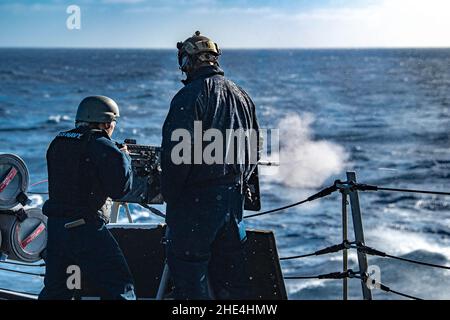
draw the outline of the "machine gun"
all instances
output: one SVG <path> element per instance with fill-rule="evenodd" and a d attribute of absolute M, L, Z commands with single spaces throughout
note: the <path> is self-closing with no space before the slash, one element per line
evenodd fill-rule
<path fill-rule="evenodd" d="M 134 139 L 126 139 L 123 144 L 116 143 L 119 148 L 126 146 L 129 152 L 132 161 L 133 179 L 132 191 L 120 199 L 113 199 L 114 201 L 122 203 L 153 204 L 163 204 L 163 198 L 161 194 L 161 185 L 160 181 L 161 173 L 161 148 L 154 146 L 138 145 Z"/>
<path fill-rule="evenodd" d="M 126 146 L 130 154 L 132 160 L 133 180 L 132 190 L 121 199 L 113 199 L 114 202 L 123 204 L 130 203 L 140 204 L 147 208 L 149 204 L 163 204 L 164 202 L 161 192 L 161 148 L 154 146 L 138 145 L 134 139 L 126 139 L 123 144 L 117 143 L 118 148 Z M 258 167 L 256 166 L 244 186 L 245 204 L 245 209 L 251 211 L 259 211 L 261 208 L 259 184 L 259 178 Z M 279 164 L 265 162 L 260 162 L 259 164 L 265 166 L 275 166 Z"/>

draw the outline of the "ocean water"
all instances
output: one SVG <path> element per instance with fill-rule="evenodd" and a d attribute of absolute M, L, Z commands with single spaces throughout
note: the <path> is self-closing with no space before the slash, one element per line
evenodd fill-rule
<path fill-rule="evenodd" d="M 227 76 L 247 90 L 255 101 L 262 128 L 280 128 L 281 147 L 280 156 L 281 165 L 277 176 L 262 176 L 263 209 L 270 209 L 301 200 L 337 179 L 345 180 L 345 171 L 356 171 L 359 181 L 384 186 L 450 191 L 450 50 L 405 50 L 225 50 L 221 64 Z M 122 50 L 0 49 L 0 151 L 18 154 L 25 160 L 30 170 L 32 183 L 46 179 L 45 151 L 50 141 L 59 131 L 71 128 L 78 103 L 85 95 L 100 94 L 110 96 L 119 103 L 123 115 L 114 139 L 134 138 L 144 144 L 160 144 L 161 129 L 171 98 L 181 87 L 182 76 L 177 67 L 176 52 L 163 50 Z M 365 193 L 360 196 L 367 245 L 395 255 L 440 264 L 450 264 L 450 197 L 392 193 Z M 280 257 L 307 253 L 341 242 L 341 200 L 337 193 L 325 199 L 275 215 L 261 217 L 247 222 L 250 228 L 273 230 L 276 236 Z M 450 275 L 448 271 L 412 265 L 381 258 L 369 257 L 369 264 L 381 267 L 381 281 L 393 289 L 428 299 L 450 299 Z M 290 299 L 341 299 L 342 281 L 325 280 L 287 280 Z M 284 275 L 315 275 L 341 270 L 341 253 L 301 260 L 282 262 Z M 32 292 L 38 292 L 42 286 L 41 278 L 0 272 L 0 287 Z M 132 206 L 136 222 L 162 222 L 137 206 Z M 349 280 L 351 299 L 361 299 L 361 290 L 359 280 Z M 377 291 L 373 293 L 376 299 L 396 299 L 396 296 Z M 352 251 L 349 265 L 357 271 L 356 255 Z M 34 206 L 40 206 L 46 198 L 33 196 Z M 34 187 L 31 191 L 46 191 L 44 184 Z"/>

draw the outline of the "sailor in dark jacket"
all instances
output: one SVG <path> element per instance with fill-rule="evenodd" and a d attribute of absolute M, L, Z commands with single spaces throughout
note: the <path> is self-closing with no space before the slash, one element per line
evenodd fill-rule
<path fill-rule="evenodd" d="M 174 282 L 174 294 L 176 299 L 245 299 L 250 293 L 251 284 L 245 274 L 244 266 L 243 245 L 246 237 L 242 219 L 244 201 L 243 185 L 257 164 L 258 157 L 257 142 L 231 147 L 228 138 L 236 129 L 258 132 L 259 128 L 253 102 L 246 92 L 224 76 L 224 72 L 219 68 L 218 58 L 221 53 L 217 45 L 209 39 L 197 32 L 194 36 L 178 44 L 180 69 L 187 74 L 187 79 L 182 82 L 186 85 L 173 98 L 163 129 L 162 156 L 162 190 L 167 206 L 167 260 L 170 272 Z M 198 135 L 208 132 L 220 133 L 222 137 L 222 149 L 215 150 L 223 155 L 220 161 L 207 161 L 201 157 L 209 142 L 198 143 Z M 181 162 L 176 158 L 179 154 L 180 132 L 188 133 L 191 138 L 182 156 L 190 160 Z M 213 290 L 209 291 L 208 282 Z"/>
<path fill-rule="evenodd" d="M 76 118 L 76 128 L 66 132 L 62 132 L 53 140 L 47 152 L 47 159 L 49 186 L 49 198 L 44 205 L 43 211 L 48 217 L 48 240 L 46 256 L 46 272 L 43 289 L 39 297 L 41 299 L 71 299 L 74 295 L 73 289 L 81 289 L 75 278 L 68 282 L 69 275 L 77 276 L 74 272 L 78 269 L 83 283 L 88 282 L 98 298 L 106 299 L 135 299 L 132 275 L 117 243 L 105 226 L 108 219 L 106 215 L 107 198 L 121 198 L 130 191 L 132 180 L 131 161 L 126 149 L 119 150 L 111 138 L 119 113 L 118 105 L 111 99 L 103 96 L 86 97 L 79 106 Z"/>

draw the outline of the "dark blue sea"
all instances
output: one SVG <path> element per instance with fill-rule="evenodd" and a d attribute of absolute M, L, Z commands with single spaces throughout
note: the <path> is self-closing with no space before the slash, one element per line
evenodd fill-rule
<path fill-rule="evenodd" d="M 356 171 L 359 181 L 384 186 L 450 191 L 450 49 L 392 50 L 225 50 L 221 62 L 226 75 L 248 91 L 255 101 L 261 127 L 280 129 L 281 150 L 280 155 L 281 166 L 277 175 L 266 175 L 261 178 L 263 209 L 270 209 L 299 201 L 337 179 L 345 180 L 345 171 Z M 172 97 L 181 87 L 182 76 L 177 67 L 176 52 L 163 50 L 124 50 L 0 49 L 0 151 L 18 154 L 27 162 L 31 175 L 31 183 L 46 179 L 45 155 L 48 144 L 58 132 L 72 127 L 77 105 L 87 95 L 100 94 L 115 98 L 123 112 L 114 139 L 134 138 L 143 144 L 160 144 L 162 125 Z M 441 196 L 379 192 L 361 194 L 360 198 L 367 245 L 397 256 L 440 264 L 450 264 L 450 198 Z M 274 215 L 247 221 L 250 228 L 273 230 L 276 236 L 280 256 L 303 254 L 341 242 L 341 201 L 339 194 Z M 393 289 L 428 299 L 450 299 L 450 275 L 448 271 L 418 266 L 383 258 L 369 257 L 369 264 L 381 267 L 381 281 Z M 290 299 L 341 299 L 342 281 L 325 280 L 287 280 Z M 341 270 L 342 254 L 333 255 L 283 262 L 284 275 L 315 275 Z M 38 292 L 42 286 L 41 278 L 0 271 L 0 287 L 32 292 Z M 142 209 L 133 205 L 133 217 L 138 222 L 162 222 Z M 361 288 L 358 280 L 349 280 L 351 299 L 361 299 Z M 396 299 L 394 295 L 376 291 L 375 299 Z M 350 266 L 357 271 L 356 255 L 353 251 L 350 255 Z M 46 197 L 33 196 L 34 206 L 41 206 Z M 35 187 L 32 191 L 47 191 L 44 184 Z"/>

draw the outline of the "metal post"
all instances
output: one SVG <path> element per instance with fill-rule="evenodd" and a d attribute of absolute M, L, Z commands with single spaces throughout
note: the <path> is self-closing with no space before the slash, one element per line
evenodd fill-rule
<path fill-rule="evenodd" d="M 110 219 L 110 223 L 117 223 L 120 211 L 121 206 L 122 206 L 126 209 L 125 210 L 128 220 L 129 223 L 133 223 L 133 222 L 131 214 L 128 203 L 117 202 L 113 202 L 113 204 L 111 210 Z"/>
<path fill-rule="evenodd" d="M 351 190 L 349 193 L 352 215 L 353 224 L 355 235 L 355 241 L 363 245 L 365 244 L 361 212 L 358 193 L 357 190 Z M 367 257 L 365 253 L 357 252 L 359 268 L 361 276 L 364 276 L 367 272 L 368 266 Z M 361 281 L 363 297 L 366 300 L 372 300 L 372 294 L 370 289 L 366 285 L 365 281 Z M 356 172 L 347 172 L 347 181 L 356 183 Z"/>
<path fill-rule="evenodd" d="M 163 300 L 164 298 L 165 293 L 167 289 L 169 279 L 170 275 L 169 267 L 168 267 L 167 263 L 165 263 L 158 290 L 156 298 L 156 300 Z"/>
<path fill-rule="evenodd" d="M 125 209 L 128 220 L 129 223 L 133 223 L 133 220 L 131 215 L 131 211 L 130 211 L 128 203 L 124 203 L 123 205 Z"/>
<path fill-rule="evenodd" d="M 110 223 L 117 223 L 120 209 L 121 204 L 119 203 L 121 202 L 113 202 L 113 204 L 111 210 L 110 219 Z"/>
<path fill-rule="evenodd" d="M 348 224 L 347 201 L 347 193 L 346 189 L 341 191 L 342 195 L 342 235 L 343 243 L 347 241 L 348 241 L 348 227 L 347 222 Z M 343 249 L 343 271 L 344 273 L 348 271 L 348 253 L 347 249 Z M 343 300 L 348 300 L 348 279 L 344 277 L 343 282 Z"/>

